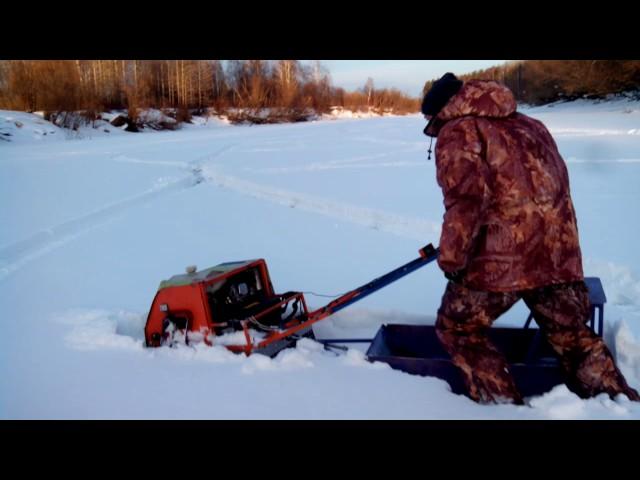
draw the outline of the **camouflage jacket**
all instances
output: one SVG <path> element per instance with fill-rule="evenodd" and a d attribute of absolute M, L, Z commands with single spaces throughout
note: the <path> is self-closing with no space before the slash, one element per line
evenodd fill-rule
<path fill-rule="evenodd" d="M 584 279 L 576 218 L 570 194 L 568 173 L 564 162 L 551 135 L 541 122 L 516 112 L 516 104 L 512 93 L 504 86 L 494 81 L 470 81 L 446 104 L 426 133 L 438 137 L 436 148 L 437 179 L 444 195 L 445 214 L 440 242 L 439 266 L 446 272 L 465 270 L 464 284 L 480 290 L 495 291 L 514 291 Z"/>

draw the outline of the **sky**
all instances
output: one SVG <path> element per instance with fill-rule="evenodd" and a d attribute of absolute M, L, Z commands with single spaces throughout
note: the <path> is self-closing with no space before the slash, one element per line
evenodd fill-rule
<path fill-rule="evenodd" d="M 321 64 L 330 70 L 333 85 L 350 90 L 361 88 L 369 77 L 373 77 L 375 88 L 396 88 L 412 96 L 421 96 L 424 83 L 429 80 L 438 78 L 448 71 L 457 74 L 461 74 L 502 64 L 507 60 L 321 60 Z"/>

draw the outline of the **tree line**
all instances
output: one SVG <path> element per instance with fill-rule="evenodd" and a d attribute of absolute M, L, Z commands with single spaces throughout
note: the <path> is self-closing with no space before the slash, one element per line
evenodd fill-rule
<path fill-rule="evenodd" d="M 640 60 L 527 60 L 508 62 L 501 65 L 459 76 L 461 80 L 481 79 L 495 80 L 503 83 L 512 90 L 518 102 L 534 105 L 539 105 L 560 100 L 571 100 L 579 98 L 602 98 L 606 95 L 640 91 Z M 423 91 L 428 91 L 434 80 L 425 83 Z"/>
<path fill-rule="evenodd" d="M 89 116 L 105 110 L 127 109 L 131 118 L 135 118 L 140 108 L 172 109 L 185 120 L 191 112 L 211 109 L 217 113 L 233 115 L 263 109 L 277 109 L 278 114 L 294 120 L 311 112 L 324 113 L 336 106 L 352 110 L 373 110 L 378 112 L 411 113 L 419 111 L 419 99 L 411 97 L 395 89 L 376 89 L 371 78 L 361 89 L 350 91 L 332 86 L 330 72 L 318 61 L 306 66 L 296 60 L 101 60 L 12 60 L 0 62 L 0 108 L 33 112 L 83 111 Z"/>

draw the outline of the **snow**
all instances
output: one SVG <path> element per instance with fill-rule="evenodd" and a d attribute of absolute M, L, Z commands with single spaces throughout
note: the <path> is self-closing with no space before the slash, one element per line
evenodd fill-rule
<path fill-rule="evenodd" d="M 218 339 L 211 348 L 203 343 L 156 349 L 143 348 L 143 326 L 158 283 L 195 263 L 200 269 L 226 261 L 266 258 L 275 288 L 333 295 L 348 291 L 416 257 L 421 246 L 438 241 L 443 208 L 433 161 L 427 161 L 428 139 L 421 134 L 425 124 L 420 115 L 333 119 L 293 124 L 236 127 L 217 117 L 198 117 L 178 131 L 159 131 L 95 133 L 89 125 L 71 133 L 43 120 L 42 115 L 0 111 L 0 133 L 12 141 L 0 141 L 0 304 L 3 308 L 0 342 L 0 419 L 42 418 L 399 419 L 640 419 L 640 404 L 601 396 L 583 401 L 562 385 L 528 401 L 528 406 L 479 406 L 464 396 L 453 395 L 445 381 L 409 375 L 365 359 L 366 344 L 353 344 L 346 353 L 326 349 L 308 338 L 273 358 L 232 354 L 223 344 L 244 340 L 243 334 Z M 640 102 L 616 99 L 605 102 L 580 101 L 522 110 L 548 124 L 568 165 L 587 275 L 601 277 L 608 300 L 605 309 L 605 336 L 631 386 L 640 387 L 640 252 L 634 243 L 640 232 L 640 217 L 633 212 L 640 203 Z M 371 338 L 383 323 L 433 324 L 445 283 L 442 273 L 431 264 L 314 326 L 317 338 Z M 527 308 L 519 302 L 497 322 L 498 327 L 524 324 Z M 307 293 L 310 308 L 318 308 L 331 300 Z"/>
<path fill-rule="evenodd" d="M 375 112 L 371 109 L 354 111 L 340 107 L 332 107 L 330 114 L 324 114 L 322 118 L 331 120 L 334 119 L 375 118 L 381 116 Z M 385 112 L 382 116 L 390 116 L 393 114 L 390 112 Z"/>
<path fill-rule="evenodd" d="M 176 123 L 175 119 L 170 117 L 157 109 L 146 109 L 142 110 L 138 116 L 138 119 L 143 122 L 158 122 Z"/>
<path fill-rule="evenodd" d="M 45 121 L 40 115 L 12 111 L 0 110 L 0 144 L 9 143 L 26 143 L 30 144 L 35 141 L 39 142 L 44 141 L 58 141 L 65 138 L 65 131 L 50 122 Z"/>
<path fill-rule="evenodd" d="M 595 397 L 584 400 L 571 393 L 565 385 L 558 385 L 546 394 L 530 400 L 530 404 L 533 409 L 541 411 L 545 419 L 583 420 L 591 418 L 608 419 L 616 419 L 629 418 L 633 408 L 630 401 L 623 395 L 619 395 L 615 400 L 611 400 L 607 394 L 601 394 Z"/>

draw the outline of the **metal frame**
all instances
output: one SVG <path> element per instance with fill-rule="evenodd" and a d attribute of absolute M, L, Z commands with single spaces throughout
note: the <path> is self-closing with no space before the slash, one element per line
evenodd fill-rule
<path fill-rule="evenodd" d="M 227 348 L 235 352 L 243 352 L 248 355 L 253 351 L 264 349 L 275 342 L 282 340 L 310 327 L 314 324 L 360 300 L 437 259 L 439 248 L 434 248 L 432 244 L 428 245 L 419 250 L 419 257 L 361 286 L 342 295 L 319 309 L 307 313 L 306 303 L 302 293 L 297 294 L 302 300 L 304 308 L 303 320 L 296 323 L 292 321 L 285 330 L 275 333 L 256 345 L 251 343 L 248 334 L 244 333 L 247 340 L 247 345 L 228 345 Z M 370 342 L 370 339 L 354 339 L 359 342 Z M 335 339 L 324 343 L 336 342 Z"/>

